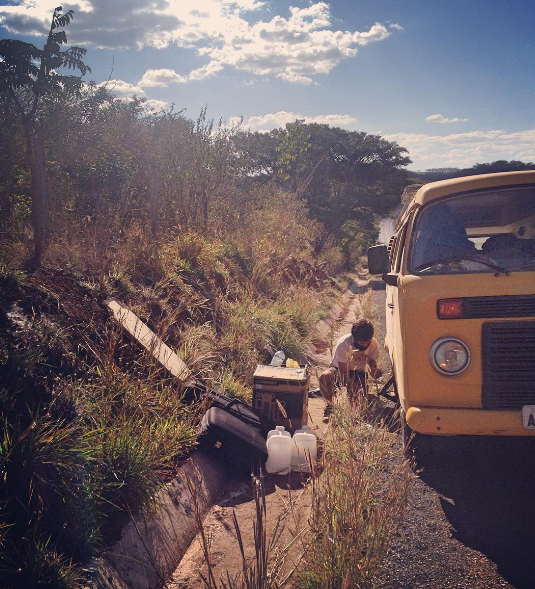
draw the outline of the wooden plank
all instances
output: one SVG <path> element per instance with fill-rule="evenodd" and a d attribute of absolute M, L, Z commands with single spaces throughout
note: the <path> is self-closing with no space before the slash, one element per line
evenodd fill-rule
<path fill-rule="evenodd" d="M 174 376 L 182 382 L 191 379 L 191 374 L 187 366 L 181 358 L 168 346 L 144 323 L 131 311 L 114 298 L 110 298 L 103 303 L 111 310 L 116 321 L 134 338 L 146 349 Z"/>

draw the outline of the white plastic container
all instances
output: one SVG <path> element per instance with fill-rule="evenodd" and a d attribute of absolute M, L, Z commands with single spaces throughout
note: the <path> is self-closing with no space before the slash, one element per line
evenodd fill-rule
<path fill-rule="evenodd" d="M 265 467 L 267 473 L 282 475 L 287 475 L 290 471 L 293 441 L 289 432 L 283 431 L 284 427 L 279 425 L 276 430 L 271 430 L 268 434 L 267 442 L 268 458 Z M 283 428 L 283 430 L 279 430 L 279 426 Z"/>
<path fill-rule="evenodd" d="M 297 472 L 310 473 L 310 466 L 309 459 L 312 464 L 317 460 L 317 439 L 315 434 L 309 426 L 304 425 L 303 427 L 295 432 L 292 441 L 292 446 L 291 467 L 292 471 Z"/>
<path fill-rule="evenodd" d="M 290 432 L 285 430 L 285 426 L 276 426 L 275 430 L 270 430 L 267 435 L 267 440 L 269 440 L 272 435 L 278 435 L 278 432 L 282 432 L 283 435 L 287 437 L 291 437 L 291 433 Z"/>
<path fill-rule="evenodd" d="M 283 364 L 285 360 L 286 356 L 283 349 L 276 351 L 270 363 L 271 366 L 277 367 L 281 367 Z"/>

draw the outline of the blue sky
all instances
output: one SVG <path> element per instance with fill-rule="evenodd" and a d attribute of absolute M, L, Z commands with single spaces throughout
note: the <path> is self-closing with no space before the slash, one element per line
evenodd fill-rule
<path fill-rule="evenodd" d="M 415 171 L 435 167 L 465 167 L 498 159 L 535 161 L 535 2 L 531 0 L 334 0 L 329 3 L 295 0 L 290 4 L 271 0 L 73 0 L 62 8 L 74 10 L 74 20 L 66 30 L 69 42 L 87 48 L 86 62 L 93 70 L 88 78 L 107 85 L 119 97 L 127 99 L 134 94 L 144 97 L 155 110 L 172 104 L 194 120 L 204 105 L 208 106 L 208 116 L 231 123 L 242 117 L 244 126 L 253 130 L 268 130 L 298 119 L 378 134 L 407 148 Z M 40 0 L 0 0 L 0 37 L 14 37 L 42 45 L 55 2 Z"/>

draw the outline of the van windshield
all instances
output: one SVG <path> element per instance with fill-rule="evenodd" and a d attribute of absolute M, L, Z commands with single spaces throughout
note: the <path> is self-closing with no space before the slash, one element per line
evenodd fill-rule
<path fill-rule="evenodd" d="M 416 229 L 413 236 L 409 266 L 412 272 L 422 274 L 485 273 L 506 273 L 535 268 L 535 187 L 529 186 L 524 188 L 487 190 L 460 195 L 430 203 L 423 207 L 416 220 Z"/>

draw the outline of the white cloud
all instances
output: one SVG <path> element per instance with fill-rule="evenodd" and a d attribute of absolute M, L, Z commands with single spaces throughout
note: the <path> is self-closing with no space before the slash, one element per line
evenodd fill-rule
<path fill-rule="evenodd" d="M 243 24 L 239 29 L 239 35 L 234 29 L 229 36 L 224 33 L 222 45 L 203 48 L 200 53 L 209 57 L 212 63 L 245 71 L 258 76 L 276 76 L 287 81 L 302 84 L 312 84 L 312 75 L 327 74 L 343 60 L 354 57 L 359 46 L 383 40 L 390 35 L 386 27 L 378 23 L 372 26 L 368 32 L 331 30 L 331 15 L 329 6 L 322 1 L 305 8 L 290 7 L 290 15 L 288 19 L 278 15 L 267 21 L 260 20 L 252 25 Z"/>
<path fill-rule="evenodd" d="M 160 111 L 169 107 L 170 105 L 168 102 L 156 99 L 148 98 L 145 92 L 141 86 L 141 82 L 137 84 L 133 84 L 120 80 L 116 79 L 97 84 L 104 87 L 114 95 L 117 99 L 128 102 L 132 101 L 134 96 L 144 99 L 144 104 L 150 111 Z"/>
<path fill-rule="evenodd" d="M 277 128 L 283 127 L 288 123 L 292 123 L 298 120 L 303 120 L 307 124 L 311 123 L 326 124 L 333 126 L 345 127 L 349 127 L 357 122 L 357 119 L 348 115 L 342 115 L 336 114 L 309 116 L 298 113 L 283 111 L 256 116 L 253 116 L 248 119 L 243 121 L 243 126 L 254 131 L 268 131 Z"/>
<path fill-rule="evenodd" d="M 138 85 L 142 87 L 166 87 L 170 84 L 175 83 L 183 83 L 187 82 L 187 78 L 170 69 L 149 69 L 144 74 Z"/>
<path fill-rule="evenodd" d="M 430 122 L 444 124 L 454 123 L 461 122 L 466 122 L 470 119 L 464 118 L 448 118 L 440 114 L 435 114 L 427 117 L 425 121 Z"/>
<path fill-rule="evenodd" d="M 421 170 L 433 167 L 470 167 L 475 164 L 502 160 L 518 160 L 528 162 L 535 162 L 535 129 L 509 133 L 502 130 L 474 131 L 466 133 L 459 133 L 442 136 L 436 135 L 401 133 L 383 135 L 385 139 L 396 142 L 401 146 L 407 148 L 410 156 L 413 161 L 411 168 Z"/>
<path fill-rule="evenodd" d="M 170 105 L 168 102 L 160 100 L 154 99 L 147 99 L 144 104 L 148 107 L 148 109 L 156 112 L 167 109 Z"/>
<path fill-rule="evenodd" d="M 379 23 L 375 23 L 368 32 L 363 33 L 359 32 L 355 32 L 353 35 L 354 42 L 360 45 L 366 45 L 372 42 L 382 41 L 387 38 L 390 34 L 385 26 Z"/>
<path fill-rule="evenodd" d="M 114 79 L 99 84 L 99 86 L 103 86 L 113 94 L 119 99 L 130 98 L 134 95 L 141 97 L 145 97 L 145 93 L 140 85 L 136 85 L 126 82 L 122 80 Z"/>
<path fill-rule="evenodd" d="M 293 83 L 297 83 L 305 85 L 315 84 L 315 82 L 310 78 L 306 76 L 302 76 L 295 74 L 280 73 L 276 76 L 282 79 Z"/>
<path fill-rule="evenodd" d="M 188 80 L 198 80 L 202 79 L 207 78 L 216 74 L 223 69 L 222 65 L 214 62 L 210 62 L 210 63 L 202 67 L 192 71 L 188 75 Z"/>
<path fill-rule="evenodd" d="M 347 31 L 333 29 L 330 6 L 321 0 L 304 8 L 289 6 L 287 15 L 275 15 L 266 20 L 251 18 L 251 11 L 258 11 L 266 3 L 255 0 L 113 0 L 74 0 L 75 4 L 68 6 L 74 10 L 75 21 L 68 31 L 69 42 L 80 45 L 102 48 L 141 48 L 148 46 L 162 49 L 172 44 L 195 50 L 209 61 L 204 66 L 184 75 L 176 73 L 176 79 L 166 81 L 164 76 L 148 75 L 144 82 L 158 85 L 206 78 L 228 67 L 260 76 L 276 76 L 291 83 L 312 84 L 314 75 L 327 74 L 343 60 L 355 57 L 359 47 L 384 40 L 401 26 L 376 23 L 367 31 Z M 15 33 L 41 35 L 46 32 L 50 16 L 49 0 L 20 0 L 17 6 L 0 7 L 0 25 Z"/>

